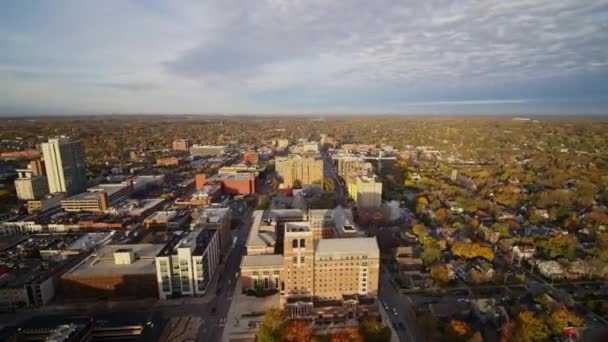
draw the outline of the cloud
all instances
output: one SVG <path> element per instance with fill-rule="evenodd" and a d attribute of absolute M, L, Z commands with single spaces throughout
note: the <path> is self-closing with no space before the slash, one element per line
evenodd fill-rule
<path fill-rule="evenodd" d="M 485 0 L 374 1 L 356 0 L 276 0 L 254 1 L 227 0 L 168 2 L 157 0 L 143 2 L 127 1 L 82 2 L 65 0 L 33 6 L 26 1 L 10 4 L 0 16 L 0 88 L 8 91 L 0 96 L 0 101 L 18 107 L 26 94 L 54 103 L 79 108 L 84 105 L 71 96 L 75 88 L 84 93 L 89 102 L 112 111 L 121 109 L 148 111 L 157 109 L 146 97 L 163 97 L 163 108 L 175 107 L 193 112 L 215 111 L 320 110 L 327 108 L 375 109 L 432 106 L 444 107 L 485 106 L 535 105 L 569 96 L 581 100 L 590 93 L 599 99 L 608 82 L 608 0 Z M 51 84 L 52 94 L 33 95 L 27 87 L 47 89 Z M 96 100 L 113 98 L 112 104 Z"/>

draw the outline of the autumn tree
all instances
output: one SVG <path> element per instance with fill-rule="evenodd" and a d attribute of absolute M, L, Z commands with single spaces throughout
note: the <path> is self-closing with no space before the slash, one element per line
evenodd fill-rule
<path fill-rule="evenodd" d="M 312 330 L 310 322 L 302 320 L 292 320 L 287 326 L 284 333 L 283 338 L 283 342 L 307 342 L 311 341 L 312 335 Z"/>
<path fill-rule="evenodd" d="M 430 237 L 426 237 L 423 241 L 423 249 L 421 257 L 422 260 L 425 265 L 430 265 L 441 258 L 441 246 L 437 240 Z"/>
<path fill-rule="evenodd" d="M 353 328 L 346 328 L 332 335 L 330 339 L 330 342 L 364 342 L 363 338 L 360 334 L 357 329 Z"/>
<path fill-rule="evenodd" d="M 277 342 L 281 341 L 282 336 L 285 324 L 285 316 L 282 310 L 276 309 L 271 309 L 265 312 L 264 318 L 261 324 L 256 333 L 256 341 L 263 342 Z"/>
<path fill-rule="evenodd" d="M 489 261 L 493 261 L 494 257 L 494 254 L 491 248 L 487 246 L 481 245 L 477 243 L 469 243 L 461 241 L 458 241 L 452 244 L 451 250 L 453 254 L 458 257 L 462 257 L 468 259 L 473 259 L 478 257 L 483 258 Z"/>
<path fill-rule="evenodd" d="M 548 238 L 550 239 L 542 239 L 537 241 L 537 246 L 540 254 L 548 258 L 552 259 L 556 259 L 561 257 L 565 258 L 569 260 L 574 260 L 576 257 L 575 253 L 577 248 L 578 242 L 575 236 L 571 235 L 565 235 L 561 234 Z"/>
<path fill-rule="evenodd" d="M 360 322 L 359 327 L 359 333 L 363 338 L 365 342 L 389 342 L 391 338 L 391 333 L 390 329 L 386 326 L 381 324 L 378 320 L 374 319 L 365 319 Z"/>
<path fill-rule="evenodd" d="M 542 342 L 547 341 L 550 335 L 550 331 L 544 320 L 533 313 L 529 311 L 522 311 L 517 315 L 513 331 L 513 341 L 532 342 Z"/>
<path fill-rule="evenodd" d="M 547 323 L 553 335 L 558 335 L 562 333 L 564 328 L 570 326 L 575 327 L 579 327 L 583 325 L 583 319 L 574 313 L 571 312 L 564 308 L 562 308 L 551 313 L 547 319 Z"/>
<path fill-rule="evenodd" d="M 450 217 L 450 213 L 448 209 L 444 208 L 438 208 L 434 213 L 434 215 L 433 220 L 434 220 L 436 224 L 441 225 L 445 224 L 449 221 Z"/>
<path fill-rule="evenodd" d="M 420 223 L 413 225 L 412 230 L 413 234 L 417 236 L 420 241 L 422 241 L 428 234 L 428 230 L 424 224 Z"/>
<path fill-rule="evenodd" d="M 448 268 L 447 269 L 446 265 L 440 264 L 442 265 L 435 265 L 430 268 L 430 273 L 431 277 L 435 282 L 441 286 L 444 286 L 448 284 L 450 280 Z"/>
<path fill-rule="evenodd" d="M 473 333 L 472 329 L 470 327 L 466 322 L 458 320 L 451 320 L 446 328 L 445 335 L 447 341 L 461 342 L 467 341 L 469 337 L 471 337 Z"/>

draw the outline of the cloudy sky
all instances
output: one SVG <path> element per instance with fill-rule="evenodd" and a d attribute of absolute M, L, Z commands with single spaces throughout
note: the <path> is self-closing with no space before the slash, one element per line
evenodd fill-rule
<path fill-rule="evenodd" d="M 164 113 L 470 113 L 608 114 L 608 0 L 456 0 L 452 1 L 338 0 L 232 0 L 46 1 L 6 0 L 0 2 L 0 115 L 31 114 Z"/>

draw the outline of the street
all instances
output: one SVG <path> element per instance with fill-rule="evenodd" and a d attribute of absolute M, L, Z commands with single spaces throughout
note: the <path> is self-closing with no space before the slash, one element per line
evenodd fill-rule
<path fill-rule="evenodd" d="M 380 274 L 379 293 L 379 297 L 387 312 L 391 318 L 391 322 L 397 333 L 400 341 L 418 342 L 425 340 L 423 335 L 421 335 L 417 327 L 416 316 L 414 310 L 413 303 L 410 298 L 400 293 L 395 287 L 391 281 L 390 276 L 386 271 L 381 270 Z"/>
<path fill-rule="evenodd" d="M 216 272 L 215 280 L 216 286 L 209 289 L 217 292 L 207 294 L 215 297 L 207 304 L 202 316 L 205 317 L 205 324 L 201 325 L 198 336 L 197 341 L 218 341 L 220 340 L 232 299 L 232 295 L 237 282 L 235 276 L 240 269 L 240 264 L 245 251 L 244 244 L 247 238 L 251 224 L 251 208 L 244 213 L 242 222 L 234 232 L 234 236 L 238 237 L 236 245 L 232 246 L 226 261 Z"/>

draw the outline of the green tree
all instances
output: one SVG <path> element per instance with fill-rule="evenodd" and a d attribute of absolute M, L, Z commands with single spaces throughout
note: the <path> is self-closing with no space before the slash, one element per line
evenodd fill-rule
<path fill-rule="evenodd" d="M 425 265 L 431 265 L 436 261 L 440 259 L 442 249 L 438 241 L 430 237 L 426 237 L 423 241 L 423 249 L 421 257 Z"/>
<path fill-rule="evenodd" d="M 280 342 L 282 338 L 284 327 L 285 329 L 285 316 L 282 310 L 278 309 L 270 309 L 265 313 L 263 322 L 258 329 L 256 333 L 256 341 L 261 342 Z"/>
<path fill-rule="evenodd" d="M 301 189 L 302 187 L 302 181 L 298 179 L 296 179 L 293 181 L 292 188 L 295 189 Z"/>
<path fill-rule="evenodd" d="M 555 259 L 562 257 L 572 261 L 576 259 L 576 250 L 578 242 L 575 236 L 571 235 L 564 235 L 560 234 L 549 238 L 550 239 L 543 239 L 538 241 L 537 244 L 540 254 L 548 258 Z"/>

